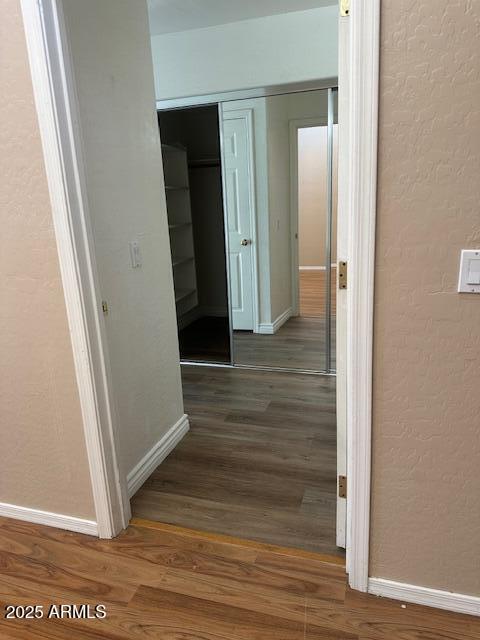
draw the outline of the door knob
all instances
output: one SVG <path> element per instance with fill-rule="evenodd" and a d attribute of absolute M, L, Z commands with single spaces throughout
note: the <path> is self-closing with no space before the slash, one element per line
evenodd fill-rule
<path fill-rule="evenodd" d="M 251 240 L 246 239 L 242 239 L 240 244 L 243 246 L 246 246 L 250 244 L 251 242 Z"/>

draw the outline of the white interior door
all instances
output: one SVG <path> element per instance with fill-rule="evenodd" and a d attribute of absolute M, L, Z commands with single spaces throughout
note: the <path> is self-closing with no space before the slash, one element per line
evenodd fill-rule
<path fill-rule="evenodd" d="M 251 111 L 225 112 L 222 117 L 222 156 L 227 224 L 232 325 L 234 330 L 254 330 L 254 313 L 252 253 L 254 249 L 253 240 L 253 228 L 252 167 L 253 163 L 251 141 Z"/>

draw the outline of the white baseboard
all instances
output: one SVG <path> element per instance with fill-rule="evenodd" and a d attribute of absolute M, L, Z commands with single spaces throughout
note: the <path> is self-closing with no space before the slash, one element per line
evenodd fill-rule
<path fill-rule="evenodd" d="M 187 415 L 185 413 L 167 432 L 144 456 L 127 475 L 127 486 L 128 496 L 132 497 L 136 492 L 148 478 L 154 470 L 168 455 L 177 445 L 189 430 L 189 423 Z"/>
<path fill-rule="evenodd" d="M 299 270 L 302 271 L 324 271 L 326 270 L 326 266 L 299 266 Z M 331 266 L 332 269 L 335 269 L 337 265 L 335 264 L 337 263 L 332 263 Z"/>
<path fill-rule="evenodd" d="M 98 532 L 97 522 L 89 520 L 66 515 L 60 514 L 4 503 L 0 503 L 0 516 L 3 517 L 16 519 L 43 525 L 59 528 L 90 535 L 97 536 Z"/>
<path fill-rule="evenodd" d="M 259 323 L 258 333 L 263 334 L 275 334 L 278 329 L 286 322 L 292 317 L 293 313 L 290 307 L 279 316 L 275 319 L 273 323 Z"/>
<path fill-rule="evenodd" d="M 374 595 L 416 604 L 428 606 L 471 615 L 480 616 L 480 597 L 456 593 L 424 587 L 378 578 L 369 578 L 368 583 L 368 592 Z"/>

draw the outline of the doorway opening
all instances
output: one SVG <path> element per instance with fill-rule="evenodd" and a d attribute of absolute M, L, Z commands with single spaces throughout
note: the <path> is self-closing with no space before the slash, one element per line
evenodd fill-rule
<path fill-rule="evenodd" d="M 126 498 L 130 474 L 145 478 L 151 461 L 149 450 L 134 467 L 127 466 L 126 454 L 116 436 L 115 429 L 124 423 L 122 411 L 115 418 L 114 401 L 119 396 L 115 380 L 107 375 L 109 350 L 99 291 L 100 276 L 96 272 L 99 260 L 89 229 L 92 217 L 87 206 L 87 186 L 81 178 L 88 152 L 76 126 L 79 114 L 72 65 L 78 55 L 66 46 L 72 38 L 66 29 L 61 4 L 41 1 L 37 3 L 22 3 L 23 14 L 42 140 L 51 152 L 45 158 L 54 213 L 55 226 L 83 413 L 90 418 L 84 421 L 99 535 L 113 537 L 128 523 L 129 510 Z M 354 276 L 349 293 L 338 292 L 338 338 L 341 342 L 338 365 L 340 397 L 338 430 L 343 424 L 343 443 L 338 449 L 345 459 L 336 466 L 340 474 L 346 470 L 346 437 L 348 432 L 349 485 L 352 489 L 348 504 L 348 532 L 347 549 L 350 587 L 363 591 L 368 589 L 372 362 L 373 272 L 377 145 L 379 32 L 380 2 L 361 3 L 346 17 L 338 19 L 336 9 L 332 10 L 331 21 L 310 21 L 315 36 L 314 43 L 324 45 L 328 38 L 317 38 L 321 28 L 328 35 L 336 34 L 335 22 L 339 27 L 338 77 L 341 88 L 340 209 L 343 224 L 339 224 L 339 258 L 349 260 L 348 269 Z M 288 70 L 277 63 L 281 52 L 296 52 L 303 68 L 313 61 L 312 78 L 334 78 L 336 73 L 327 74 L 329 56 L 307 55 L 311 48 L 308 29 L 271 30 L 274 55 L 269 58 L 275 78 L 265 77 L 258 83 L 278 90 L 278 83 L 292 82 L 297 90 L 325 86 L 331 83 L 299 82 L 295 80 L 296 65 L 288 65 L 289 79 L 275 76 L 275 72 Z M 176 95 L 194 95 L 200 91 L 231 91 L 242 85 L 241 97 L 264 96 L 266 90 L 255 90 L 248 75 L 259 50 L 256 46 L 239 53 L 227 38 L 228 54 L 240 55 L 239 73 L 230 74 L 225 88 L 215 63 L 204 67 L 216 84 L 198 86 L 198 74 L 178 74 L 178 59 L 167 83 L 171 88 L 181 78 L 191 82 L 197 91 L 174 91 L 162 94 L 161 103 Z M 117 61 L 137 88 L 142 86 L 147 92 L 135 91 L 147 112 L 152 94 L 151 78 L 139 77 L 138 68 L 126 65 L 130 57 L 107 59 L 108 48 L 101 62 L 110 69 Z M 113 119 L 129 113 L 130 101 L 122 98 L 112 115 L 108 100 L 109 116 L 98 107 L 89 125 L 105 126 Z M 199 99 L 172 98 L 170 106 L 200 103 L 210 102 L 210 95 Z M 301 40 L 296 48 L 274 45 L 277 41 L 301 33 Z M 137 45 L 130 53 L 145 53 L 143 69 L 149 70 L 150 52 Z M 157 48 L 155 64 L 173 59 Z M 220 51 L 216 46 L 204 48 L 217 60 Z M 192 56 L 187 50 L 181 62 L 189 66 Z M 127 248 L 115 254 L 123 259 L 129 254 Z M 337 532 L 345 534 L 345 521 Z M 347 317 L 349 328 L 347 349 L 346 328 Z M 102 207 L 103 214 L 115 208 Z M 84 47 L 82 51 L 89 54 L 91 47 Z M 145 428 L 153 424 L 144 419 Z M 290 12 L 281 22 L 292 17 Z"/>
<path fill-rule="evenodd" d="M 180 358 L 184 361 L 231 363 L 230 334 L 222 186 L 218 113 L 217 105 L 204 107 L 159 111 L 158 118 L 161 138 L 167 208 L 179 341 Z"/>
<path fill-rule="evenodd" d="M 329 125 L 295 125 L 297 174 L 298 266 L 298 315 L 320 330 L 322 337 L 319 342 L 319 347 L 325 355 L 325 369 L 334 372 L 336 367 L 336 325 L 337 247 L 338 135 L 338 124 L 334 123 L 329 131 Z M 331 168 L 329 154 L 332 153 Z"/>
<path fill-rule="evenodd" d="M 184 407 L 190 423 L 190 431 L 133 496 L 131 506 L 134 517 L 343 557 L 344 551 L 336 544 L 337 471 L 336 382 L 332 365 L 335 298 L 335 251 L 331 249 L 336 240 L 336 156 L 333 136 L 336 119 L 336 89 L 323 89 L 244 99 L 230 99 L 204 106 L 159 110 L 159 117 L 179 338 Z M 301 280 L 310 265 L 321 272 L 322 279 Z M 327 274 L 334 284 L 325 286 Z"/>

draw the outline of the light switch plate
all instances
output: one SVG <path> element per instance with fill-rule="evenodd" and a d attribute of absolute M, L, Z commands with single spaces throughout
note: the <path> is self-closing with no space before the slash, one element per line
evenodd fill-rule
<path fill-rule="evenodd" d="M 469 293 L 480 293 L 480 249 L 478 250 L 462 250 L 461 254 L 459 280 L 458 283 L 458 292 Z"/>
<path fill-rule="evenodd" d="M 132 268 L 138 268 L 142 266 L 142 259 L 141 255 L 139 242 L 136 240 L 129 242 L 130 255 Z"/>

